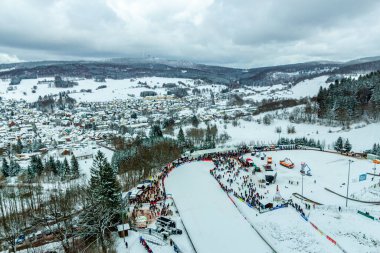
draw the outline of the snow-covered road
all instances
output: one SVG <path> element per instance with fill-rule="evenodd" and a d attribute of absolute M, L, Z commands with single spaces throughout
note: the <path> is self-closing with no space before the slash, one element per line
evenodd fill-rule
<path fill-rule="evenodd" d="M 213 168 L 213 162 L 192 162 L 181 166 L 175 169 L 166 180 L 166 190 L 173 195 L 180 214 L 198 253 L 218 252 L 219 253 L 244 252 L 258 252 L 263 253 L 272 251 L 269 247 L 252 228 L 250 225 L 239 212 L 228 197 L 222 190 L 214 178 L 209 174 L 209 170 Z"/>

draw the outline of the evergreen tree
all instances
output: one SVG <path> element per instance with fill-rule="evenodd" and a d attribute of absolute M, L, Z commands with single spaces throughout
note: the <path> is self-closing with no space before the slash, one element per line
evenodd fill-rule
<path fill-rule="evenodd" d="M 66 156 L 63 162 L 63 166 L 62 164 L 63 168 L 63 172 L 65 177 L 69 177 L 71 174 L 70 167 L 67 159 Z"/>
<path fill-rule="evenodd" d="M 117 180 L 116 174 L 115 173 L 108 161 L 106 160 L 99 173 L 101 181 L 101 196 L 103 200 L 105 206 L 111 209 L 118 209 L 120 205 L 120 186 Z"/>
<path fill-rule="evenodd" d="M 204 149 L 205 148 L 213 148 L 215 147 L 215 143 L 213 142 L 212 137 L 211 129 L 208 125 L 207 127 L 205 137 Z"/>
<path fill-rule="evenodd" d="M 193 115 L 192 119 L 191 117 L 191 122 L 193 126 L 193 127 L 197 128 L 199 124 L 199 121 L 197 117 L 195 116 L 197 115 Z"/>
<path fill-rule="evenodd" d="M 6 158 L 3 158 L 2 163 L 2 173 L 4 177 L 9 177 L 10 175 L 9 176 L 9 171 L 10 169 L 7 161 Z"/>
<path fill-rule="evenodd" d="M 55 162 L 53 157 L 51 156 L 50 156 L 48 161 L 46 165 L 46 170 L 52 172 L 53 174 L 53 175 L 57 176 L 58 174 L 58 170 L 56 162 Z"/>
<path fill-rule="evenodd" d="M 38 156 L 34 155 L 31 157 L 30 166 L 30 170 L 33 171 L 33 174 L 37 174 L 39 177 L 42 174 L 43 170 L 43 165 L 41 160 Z"/>
<path fill-rule="evenodd" d="M 341 152 L 343 149 L 343 141 L 342 137 L 339 137 L 335 143 L 334 148 L 336 151 Z"/>
<path fill-rule="evenodd" d="M 120 211 L 120 188 L 114 170 L 113 170 L 102 152 L 98 151 L 93 161 L 93 164 L 91 170 L 91 175 L 89 187 L 88 203 L 89 207 L 84 210 L 84 217 L 82 226 L 93 235 L 95 235 L 99 240 L 103 252 L 107 252 L 107 248 L 105 242 L 110 224 L 111 225 L 118 221 L 118 215 Z"/>
<path fill-rule="evenodd" d="M 180 144 L 184 144 L 186 140 L 185 141 L 185 136 L 182 128 L 181 127 L 178 133 L 177 139 Z"/>
<path fill-rule="evenodd" d="M 71 161 L 71 172 L 74 178 L 79 178 L 79 164 L 75 156 L 73 155 L 72 154 Z"/>
<path fill-rule="evenodd" d="M 35 167 L 37 175 L 39 176 L 42 175 L 42 174 L 44 170 L 44 168 L 41 158 L 37 156 L 34 157 L 36 157 L 35 164 L 36 167 Z"/>
<path fill-rule="evenodd" d="M 22 139 L 18 139 L 17 141 L 17 145 L 15 147 L 16 150 L 14 151 L 18 154 L 22 153 L 23 147 L 21 140 Z"/>
<path fill-rule="evenodd" d="M 156 138 L 163 137 L 163 134 L 159 125 L 153 125 L 151 128 L 150 133 L 150 137 L 152 138 Z"/>
<path fill-rule="evenodd" d="M 172 128 L 175 124 L 175 122 L 173 118 L 169 118 L 171 119 L 165 119 L 163 123 L 163 128 Z"/>
<path fill-rule="evenodd" d="M 349 141 L 348 139 L 347 139 L 344 145 L 344 151 L 346 152 L 350 152 L 352 148 L 352 146 Z"/>
<path fill-rule="evenodd" d="M 39 142 L 35 139 L 34 139 L 32 143 L 32 150 L 33 152 L 37 152 L 39 150 L 40 146 Z"/>
<path fill-rule="evenodd" d="M 19 172 L 21 169 L 20 165 L 15 161 L 12 159 L 10 160 L 9 169 L 9 176 L 16 176 Z"/>
<path fill-rule="evenodd" d="M 218 131 L 218 129 L 216 125 L 217 124 L 213 125 L 210 129 L 212 137 L 212 140 L 215 142 Z"/>
<path fill-rule="evenodd" d="M 213 92 L 211 92 L 211 104 L 214 105 L 215 105 L 215 97 Z"/>
<path fill-rule="evenodd" d="M 90 190 L 92 195 L 98 200 L 100 205 L 108 208 L 113 209 L 118 207 L 120 203 L 120 187 L 118 183 L 115 171 L 114 171 L 104 155 L 100 150 L 99 150 L 93 162 L 93 165 L 91 169 Z"/>
<path fill-rule="evenodd" d="M 56 165 L 57 175 L 63 176 L 64 174 L 63 166 L 62 162 L 58 159 L 56 161 Z"/>
<path fill-rule="evenodd" d="M 93 164 L 91 168 L 90 188 L 90 192 L 93 197 L 99 196 L 100 194 L 100 171 L 101 169 L 104 165 L 105 158 L 103 153 L 100 151 L 98 151 L 93 161 Z"/>
<path fill-rule="evenodd" d="M 29 164 L 27 168 L 27 177 L 29 181 L 30 181 L 35 178 L 36 173 L 31 164 Z"/>
<path fill-rule="evenodd" d="M 316 145 L 318 145 L 316 147 L 320 149 L 322 148 L 321 145 L 320 141 L 318 140 Z"/>
<path fill-rule="evenodd" d="M 272 121 L 271 117 L 267 114 L 263 117 L 263 122 L 265 125 L 269 125 L 273 122 Z"/>
<path fill-rule="evenodd" d="M 211 142 L 212 137 L 211 132 L 211 130 L 209 126 L 207 126 L 206 130 L 205 141 L 207 142 Z"/>

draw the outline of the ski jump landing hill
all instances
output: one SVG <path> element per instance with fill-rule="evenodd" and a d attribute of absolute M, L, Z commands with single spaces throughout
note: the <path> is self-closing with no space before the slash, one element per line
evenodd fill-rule
<path fill-rule="evenodd" d="M 184 223 L 198 253 L 216 252 L 220 253 L 241 252 L 260 252 L 264 253 L 273 251 L 263 240 L 238 211 L 226 194 L 221 189 L 216 180 L 211 176 L 209 172 L 215 165 L 211 162 L 200 161 L 184 164 L 173 170 L 165 181 L 166 191 L 172 194 Z"/>

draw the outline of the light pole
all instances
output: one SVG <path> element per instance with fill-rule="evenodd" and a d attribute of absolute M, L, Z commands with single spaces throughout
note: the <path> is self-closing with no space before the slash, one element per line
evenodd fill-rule
<path fill-rule="evenodd" d="M 302 197 L 304 197 L 303 188 L 304 190 L 304 182 L 303 184 L 304 180 L 304 173 L 301 173 L 302 179 Z"/>
<path fill-rule="evenodd" d="M 124 241 L 124 245 L 126 242 L 126 238 L 124 225 L 125 221 L 124 219 L 125 217 L 125 202 L 122 195 L 122 191 L 120 194 L 121 201 L 120 205 L 121 209 L 120 211 L 121 217 L 122 226 L 124 238 L 123 237 Z"/>
<path fill-rule="evenodd" d="M 374 161 L 373 159 L 374 169 L 373 167 L 374 173 L 375 175 L 376 173 L 376 164 L 380 164 L 380 160 L 376 159 Z"/>
<path fill-rule="evenodd" d="M 350 173 L 350 167 L 351 163 L 355 162 L 353 160 L 349 160 L 349 167 L 348 172 L 347 185 L 346 200 L 346 207 L 347 209 L 348 201 L 349 185 Z"/>

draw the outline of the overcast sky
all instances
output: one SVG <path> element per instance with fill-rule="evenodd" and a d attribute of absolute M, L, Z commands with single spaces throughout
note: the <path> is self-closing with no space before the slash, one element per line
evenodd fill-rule
<path fill-rule="evenodd" d="M 0 62 L 12 62 L 21 60 L 84 59 L 97 59 L 119 57 L 140 57 L 149 55 L 157 57 L 239 67 L 253 67 L 319 60 L 332 60 L 341 61 L 370 56 L 380 55 L 380 1 L 376 0 L 0 0 Z"/>

